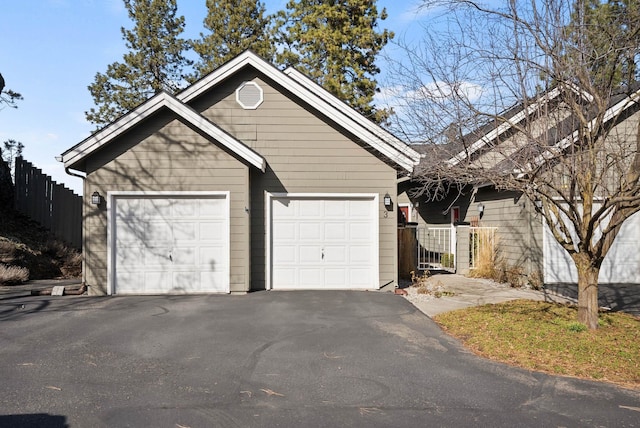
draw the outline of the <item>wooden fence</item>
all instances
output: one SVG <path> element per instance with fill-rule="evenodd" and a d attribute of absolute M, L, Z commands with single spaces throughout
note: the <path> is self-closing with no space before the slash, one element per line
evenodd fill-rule
<path fill-rule="evenodd" d="M 57 183 L 50 177 L 21 157 L 15 159 L 15 202 L 17 211 L 29 217 L 79 250 L 82 246 L 82 198 L 63 185 Z"/>

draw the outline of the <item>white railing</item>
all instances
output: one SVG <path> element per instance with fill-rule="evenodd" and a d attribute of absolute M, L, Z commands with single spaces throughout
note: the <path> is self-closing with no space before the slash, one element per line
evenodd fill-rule
<path fill-rule="evenodd" d="M 417 258 L 419 270 L 443 270 L 453 272 L 455 271 L 455 257 L 456 239 L 455 228 L 451 226 L 449 227 L 418 227 L 416 232 L 417 242 Z"/>

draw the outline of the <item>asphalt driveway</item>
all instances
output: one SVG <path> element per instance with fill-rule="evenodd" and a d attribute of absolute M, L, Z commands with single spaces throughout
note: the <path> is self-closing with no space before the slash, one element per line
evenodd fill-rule
<path fill-rule="evenodd" d="M 299 427 L 534 426 L 640 426 L 640 393 L 608 385 L 523 371 L 475 357 L 450 338 L 405 299 L 387 292 L 259 292 L 244 296 L 64 297 L 0 297 L 0 426 L 75 427 Z"/>

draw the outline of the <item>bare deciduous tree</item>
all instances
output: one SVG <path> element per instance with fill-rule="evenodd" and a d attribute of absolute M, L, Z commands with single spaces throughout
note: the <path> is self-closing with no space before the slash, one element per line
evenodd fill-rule
<path fill-rule="evenodd" d="M 578 320 L 591 329 L 598 327 L 598 278 L 601 265 L 624 221 L 640 209 L 640 111 L 635 59 L 640 55 L 638 1 L 601 3 L 584 0 L 510 0 L 501 8 L 488 8 L 474 1 L 451 0 L 425 3 L 431 12 L 423 37 L 418 44 L 399 43 L 405 50 L 405 60 L 396 64 L 395 77 L 405 101 L 397 107 L 398 129 L 409 141 L 425 143 L 426 168 L 420 172 L 421 192 L 429 198 L 438 199 L 443 193 L 475 183 L 491 183 L 495 188 L 523 192 L 535 204 L 559 243 L 570 255 L 578 271 Z"/>

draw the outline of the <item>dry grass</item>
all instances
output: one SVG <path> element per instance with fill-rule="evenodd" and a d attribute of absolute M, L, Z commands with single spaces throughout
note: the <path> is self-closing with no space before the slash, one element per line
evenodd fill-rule
<path fill-rule="evenodd" d="M 499 304 L 480 306 L 438 315 L 435 319 L 447 332 L 460 339 L 469 348 L 481 356 L 525 368 L 557 375 L 563 375 L 615 383 L 627 387 L 640 389 L 640 319 L 623 313 L 600 313 L 600 328 L 596 331 L 587 331 L 585 327 L 577 322 L 577 308 L 544 302 L 518 300 Z"/>
<path fill-rule="evenodd" d="M 471 245 L 473 246 L 472 251 L 474 254 L 474 266 L 469 275 L 473 277 L 495 279 L 498 273 L 497 268 L 499 261 L 499 237 L 491 230 L 480 230 L 473 236 Z"/>
<path fill-rule="evenodd" d="M 29 279 L 29 273 L 28 269 L 22 267 L 12 266 L 7 266 L 0 263 L 0 285 L 12 285 L 19 284 L 25 282 Z"/>
<path fill-rule="evenodd" d="M 31 279 L 47 279 L 73 278 L 81 276 L 81 268 L 82 256 L 78 251 L 52 236 L 49 232 L 25 217 L 15 213 L 1 212 L 0 217 L 0 263 L 4 268 L 4 273 L 0 279 L 0 284 L 16 284 Z"/>

